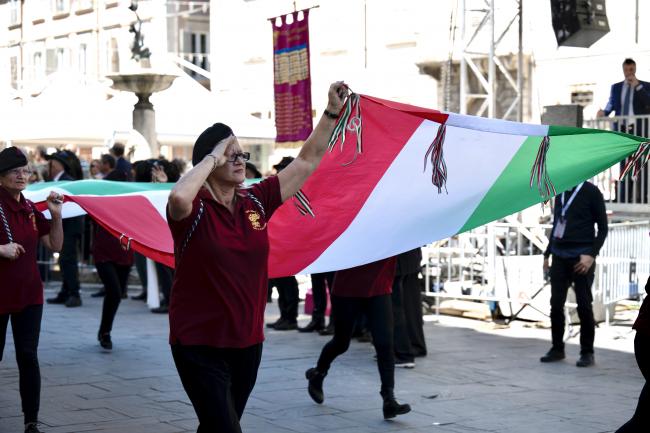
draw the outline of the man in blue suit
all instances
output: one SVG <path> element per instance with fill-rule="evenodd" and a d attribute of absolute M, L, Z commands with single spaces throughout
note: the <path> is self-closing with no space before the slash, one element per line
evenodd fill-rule
<path fill-rule="evenodd" d="M 636 77 L 636 63 L 632 58 L 626 58 L 623 64 L 624 81 L 613 84 L 611 88 L 609 100 L 604 110 L 598 110 L 598 117 L 608 116 L 612 111 L 616 116 L 639 115 L 650 114 L 650 83 L 638 80 Z M 630 129 L 627 131 L 636 135 L 645 135 L 643 131 L 634 131 L 634 125 L 630 125 Z"/>
<path fill-rule="evenodd" d="M 624 81 L 613 84 L 611 88 L 609 100 L 604 110 L 598 110 L 598 117 L 609 116 L 613 111 L 616 116 L 634 116 L 650 114 L 650 83 L 638 80 L 636 76 L 636 62 L 630 58 L 626 58 L 622 65 L 624 77 Z M 633 192 L 633 183 L 626 180 L 621 181 L 617 202 L 633 202 L 632 198 L 636 195 L 634 202 L 641 203 L 647 203 L 648 191 L 648 173 L 645 167 L 639 179 L 647 183 L 645 188 L 640 183 L 635 194 Z M 614 123 L 614 129 L 639 136 L 648 137 L 648 119 L 637 119 L 636 122 L 623 121 Z M 621 168 L 625 165 L 623 161 Z M 627 195 L 628 200 L 624 199 Z"/>

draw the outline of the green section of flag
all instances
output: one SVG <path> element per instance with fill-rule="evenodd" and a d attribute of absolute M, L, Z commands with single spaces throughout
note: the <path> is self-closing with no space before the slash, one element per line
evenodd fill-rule
<path fill-rule="evenodd" d="M 82 180 L 80 181 L 40 182 L 28 186 L 26 190 L 29 192 L 35 192 L 55 188 L 60 188 L 73 195 L 93 195 L 106 196 L 147 192 L 154 191 L 168 191 L 172 189 L 175 184 L 171 183 L 126 182 L 97 180 Z M 261 179 L 246 179 L 245 184 L 247 186 L 261 181 Z"/>
<path fill-rule="evenodd" d="M 547 170 L 558 194 L 559 193 L 583 181 L 591 178 L 622 160 L 636 150 L 642 139 L 640 137 L 595 130 L 586 133 L 567 135 L 573 128 L 553 127 L 549 128 L 550 146 L 547 157 Z M 543 137 L 532 136 L 525 140 L 518 151 L 459 232 L 463 232 L 522 210 L 542 201 L 536 182 L 531 189 L 529 185 L 531 172 L 539 146 Z"/>

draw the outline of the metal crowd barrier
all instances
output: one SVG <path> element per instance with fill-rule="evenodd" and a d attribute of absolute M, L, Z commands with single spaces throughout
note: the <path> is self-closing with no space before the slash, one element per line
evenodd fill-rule
<path fill-rule="evenodd" d="M 550 287 L 543 273 L 543 253 L 548 243 L 547 236 L 551 228 L 551 224 L 527 225 L 515 222 L 489 224 L 427 246 L 423 248 L 425 295 L 435 298 L 434 311 L 439 315 L 440 299 L 462 299 L 489 302 L 493 310 L 498 306 L 504 316 L 517 316 L 523 307 L 530 306 L 526 319 L 540 320 L 549 313 Z M 597 321 L 604 321 L 609 325 L 615 303 L 627 299 L 638 299 L 640 290 L 650 274 L 650 221 L 609 224 L 608 236 L 598 258 L 592 290 L 594 295 L 594 311 Z"/>

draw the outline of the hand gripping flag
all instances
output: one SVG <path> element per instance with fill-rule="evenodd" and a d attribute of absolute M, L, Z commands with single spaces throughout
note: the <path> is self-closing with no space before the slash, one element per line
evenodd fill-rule
<path fill-rule="evenodd" d="M 340 116 L 329 146 L 321 163 L 298 194 L 280 207 L 269 224 L 271 247 L 269 266 L 271 277 L 344 269 L 378 260 L 479 226 L 539 203 L 593 176 L 630 156 L 626 171 L 634 174 L 647 161 L 650 149 L 644 138 L 610 131 L 526 124 L 441 112 L 352 93 Z M 131 184 L 120 192 L 102 185 L 109 182 L 82 181 L 61 186 L 61 192 L 88 212 L 112 233 L 126 241 L 131 240 L 131 248 L 170 265 L 173 249 L 170 234 L 164 221 L 167 184 Z M 48 184 L 40 184 L 43 200 Z"/>

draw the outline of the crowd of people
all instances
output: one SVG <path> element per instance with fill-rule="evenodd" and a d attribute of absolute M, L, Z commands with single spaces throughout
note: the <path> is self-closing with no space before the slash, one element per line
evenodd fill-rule
<path fill-rule="evenodd" d="M 11 146 L 0 153 L 0 279 L 10 282 L 10 290 L 0 291 L 0 360 L 7 326 L 11 319 L 18 363 L 25 432 L 37 433 L 40 395 L 40 374 L 37 351 L 43 307 L 43 286 L 36 261 L 49 251 L 58 251 L 62 280 L 60 291 L 46 302 L 73 308 L 81 306 L 78 261 L 79 244 L 85 229 L 92 231 L 92 258 L 104 288 L 92 296 L 104 296 L 97 338 L 102 349 L 112 350 L 111 332 L 121 299 L 125 298 L 132 266 L 136 267 L 144 291 L 133 299 L 146 300 L 146 258 L 122 248 L 118 240 L 99 225 L 80 217 L 61 219 L 61 196 L 52 192 L 46 201 L 52 218 L 49 222 L 22 193 L 30 182 L 99 179 L 121 182 L 173 182 L 167 205 L 167 220 L 174 242 L 175 270 L 156 263 L 156 271 L 162 296 L 161 307 L 153 312 L 169 313 L 171 354 L 183 386 L 199 418 L 198 432 L 241 432 L 240 420 L 256 381 L 263 350 L 264 313 L 273 286 L 279 290 L 280 319 L 265 326 L 278 331 L 317 332 L 331 336 L 312 367 L 305 372 L 307 394 L 319 405 L 325 401 L 324 383 L 333 362 L 347 350 L 355 333 L 375 347 L 383 415 L 387 419 L 408 413 L 412 407 L 395 399 L 395 367 L 414 368 L 416 357 L 427 356 L 418 275 L 422 258 L 419 248 L 366 265 L 311 276 L 314 308 L 308 325 L 298 328 L 298 284 L 295 276 L 268 279 L 269 238 L 266 228 L 277 207 L 296 193 L 320 163 L 348 92 L 343 82 L 335 82 L 328 89 L 328 106 L 296 158 L 285 158 L 275 166 L 276 173 L 244 188 L 245 178 L 262 178 L 229 126 L 217 122 L 199 135 L 193 148 L 192 168 L 186 172 L 182 162 L 157 159 L 129 162 L 119 142 L 108 153 L 84 166 L 73 153 L 65 150 L 39 156 L 47 163 L 30 165 L 21 150 Z M 556 197 L 554 224 L 544 266 L 550 272 L 552 289 L 551 310 L 553 347 L 540 361 L 551 362 L 565 358 L 562 336 L 564 325 L 562 311 L 569 285 L 577 287 L 579 313 L 582 326 L 580 368 L 594 365 L 593 341 L 594 331 L 591 293 L 596 257 L 608 231 L 602 194 L 588 181 Z M 642 373 L 647 374 L 648 305 L 645 301 L 635 327 L 638 331 L 635 347 Z M 647 425 L 648 386 L 643 389 L 635 417 L 619 431 L 629 433 Z M 325 323 L 328 296 L 332 305 L 329 323 Z"/>

